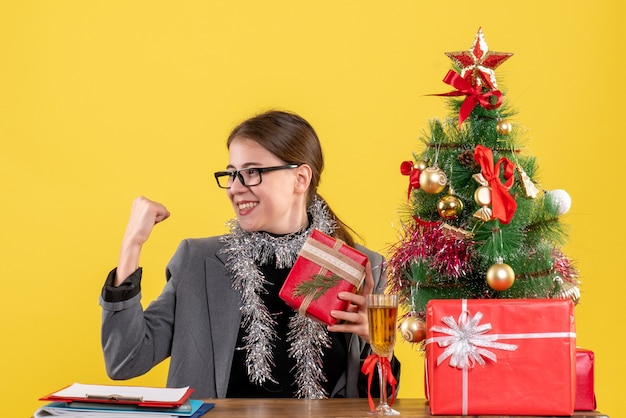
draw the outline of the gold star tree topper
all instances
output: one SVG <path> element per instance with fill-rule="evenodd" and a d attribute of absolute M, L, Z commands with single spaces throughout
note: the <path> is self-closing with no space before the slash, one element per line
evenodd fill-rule
<path fill-rule="evenodd" d="M 454 61 L 461 69 L 461 76 L 472 84 L 475 88 L 479 88 L 483 87 L 490 91 L 498 89 L 494 70 L 507 59 L 513 55 L 513 53 L 489 51 L 488 47 L 481 28 L 479 28 L 471 48 L 467 51 L 446 52 L 445 55 Z"/>

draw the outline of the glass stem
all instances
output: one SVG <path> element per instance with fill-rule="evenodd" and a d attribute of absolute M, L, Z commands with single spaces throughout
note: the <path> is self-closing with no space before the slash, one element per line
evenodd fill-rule
<path fill-rule="evenodd" d="M 377 365 L 379 377 L 380 397 L 380 406 L 387 406 L 387 391 L 386 389 L 387 371 L 382 365 L 382 361 L 381 363 L 380 358 Z"/>

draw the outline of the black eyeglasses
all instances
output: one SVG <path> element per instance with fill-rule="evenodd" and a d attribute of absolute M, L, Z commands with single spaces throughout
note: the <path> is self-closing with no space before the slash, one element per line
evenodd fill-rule
<path fill-rule="evenodd" d="M 302 164 L 287 164 L 287 165 L 267 167 L 255 167 L 236 170 L 219 171 L 214 173 L 217 182 L 219 187 L 225 189 L 229 189 L 232 185 L 235 179 L 235 177 L 238 178 L 242 185 L 248 187 L 259 185 L 262 181 L 262 173 L 279 170 L 297 168 Z"/>

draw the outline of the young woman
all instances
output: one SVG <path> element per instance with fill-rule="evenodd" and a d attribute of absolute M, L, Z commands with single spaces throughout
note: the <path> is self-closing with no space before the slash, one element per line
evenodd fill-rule
<path fill-rule="evenodd" d="M 191 386 L 197 398 L 238 397 L 298 397 L 315 399 L 329 397 L 367 397 L 367 380 L 360 370 L 362 360 L 370 353 L 367 316 L 364 293 L 381 293 L 387 284 L 381 274 L 382 257 L 360 246 L 355 246 L 370 257 L 361 294 L 342 292 L 338 297 L 351 303 L 347 311 L 333 311 L 332 316 L 340 320 L 336 325 L 326 326 L 296 313 L 278 297 L 278 293 L 304 242 L 314 228 L 340 239 L 351 245 L 355 245 L 347 228 L 333 213 L 316 191 L 324 163 L 319 139 L 309 123 L 297 115 L 280 111 L 270 111 L 246 120 L 234 129 L 228 139 L 229 163 L 225 170 L 215 173 L 216 180 L 231 202 L 237 218 L 230 223 L 230 233 L 217 237 L 184 240 L 168 264 L 166 275 L 167 281 L 161 295 L 142 311 L 140 285 L 142 272 L 139 263 L 141 249 L 156 224 L 168 218 L 169 214 L 164 205 L 142 197 L 135 199 L 122 244 L 118 266 L 109 274 L 99 301 L 103 309 L 102 343 L 108 374 L 112 379 L 127 379 L 143 374 L 167 357 L 171 357 L 167 386 L 173 387 Z M 394 358 L 391 365 L 397 378 L 399 374 L 399 363 Z"/>

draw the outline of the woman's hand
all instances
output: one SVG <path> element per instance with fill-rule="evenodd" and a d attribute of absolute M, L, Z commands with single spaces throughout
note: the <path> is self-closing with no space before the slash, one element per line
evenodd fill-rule
<path fill-rule="evenodd" d="M 158 223 L 168 218 L 170 215 L 169 211 L 160 203 L 148 199 L 144 197 L 138 197 L 133 202 L 130 217 L 124 237 L 124 241 L 130 244 L 143 245 L 147 240 L 154 226 Z"/>
<path fill-rule="evenodd" d="M 160 203 L 148 199 L 144 197 L 138 197 L 133 202 L 130 216 L 122 243 L 115 282 L 115 286 L 119 286 L 124 280 L 138 268 L 141 249 L 143 245 L 147 240 L 156 224 L 168 218 L 170 215 L 169 211 Z"/>
<path fill-rule="evenodd" d="M 346 311 L 336 310 L 331 311 L 331 316 L 340 321 L 337 324 L 328 326 L 329 332 L 340 332 L 357 334 L 366 341 L 369 342 L 369 330 L 366 300 L 365 295 L 371 293 L 374 287 L 374 282 L 371 269 L 371 265 L 368 260 L 365 271 L 365 282 L 362 290 L 360 294 L 356 294 L 351 292 L 341 292 L 337 295 L 340 299 L 351 302 Z"/>

